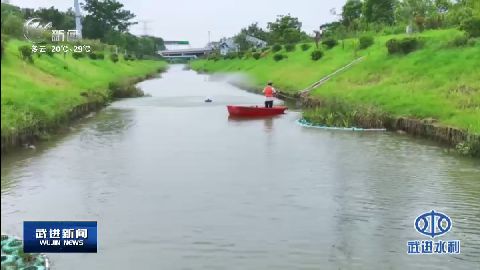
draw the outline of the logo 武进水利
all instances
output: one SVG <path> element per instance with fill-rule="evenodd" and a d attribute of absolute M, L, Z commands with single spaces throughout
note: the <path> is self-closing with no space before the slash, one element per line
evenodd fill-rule
<path fill-rule="evenodd" d="M 451 230 L 453 222 L 449 216 L 443 213 L 432 210 L 422 214 L 415 219 L 414 226 L 417 231 L 422 234 L 428 236 L 433 239 L 434 238 L 445 234 Z M 412 240 L 407 242 L 407 254 L 456 254 L 460 253 L 460 240 L 441 240 L 437 241 L 431 240 Z"/>

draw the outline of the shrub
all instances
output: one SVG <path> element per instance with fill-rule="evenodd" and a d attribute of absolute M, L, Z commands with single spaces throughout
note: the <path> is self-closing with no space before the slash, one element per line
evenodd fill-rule
<path fill-rule="evenodd" d="M 73 52 L 72 55 L 73 58 L 76 59 L 82 58 L 85 57 L 85 54 L 80 52 Z"/>
<path fill-rule="evenodd" d="M 28 62 L 33 63 L 32 51 L 31 47 L 27 45 L 24 45 L 19 47 L 19 50 L 23 60 L 28 61 Z"/>
<path fill-rule="evenodd" d="M 104 53 L 97 53 L 96 56 L 97 59 L 102 60 L 105 58 Z"/>
<path fill-rule="evenodd" d="M 311 54 L 311 59 L 314 61 L 316 61 L 322 58 L 323 56 L 323 52 L 319 50 L 314 50 Z"/>
<path fill-rule="evenodd" d="M 104 51 L 107 45 L 103 43 L 99 40 L 83 39 L 80 41 L 76 41 L 74 44 L 74 45 L 79 46 L 89 46 L 91 51 Z"/>
<path fill-rule="evenodd" d="M 463 35 L 461 36 L 457 36 L 452 40 L 449 43 L 450 46 L 453 47 L 462 47 L 467 45 L 469 40 L 467 35 Z"/>
<path fill-rule="evenodd" d="M 282 45 L 278 44 L 276 44 L 272 46 L 272 50 L 273 52 L 277 52 L 281 50 L 282 49 Z"/>
<path fill-rule="evenodd" d="M 389 54 L 393 54 L 401 52 L 400 51 L 399 41 L 396 39 L 391 39 L 386 42 L 386 46 Z"/>
<path fill-rule="evenodd" d="M 374 37 L 372 36 L 361 36 L 359 39 L 359 48 L 361 49 L 365 49 L 369 47 L 374 44 Z"/>
<path fill-rule="evenodd" d="M 257 60 L 261 57 L 261 54 L 257 52 L 256 52 L 252 54 L 253 58 Z"/>
<path fill-rule="evenodd" d="M 237 56 L 237 54 L 232 52 L 230 53 L 226 53 L 228 54 L 224 55 L 224 59 L 228 60 L 229 59 L 235 59 Z"/>
<path fill-rule="evenodd" d="M 338 44 L 338 41 L 332 38 L 328 38 L 324 40 L 323 39 L 322 44 L 328 48 L 326 49 L 330 49 L 334 47 Z"/>
<path fill-rule="evenodd" d="M 267 47 L 262 48 L 261 51 L 264 52 L 268 51 L 270 49 L 271 48 L 267 46 Z"/>
<path fill-rule="evenodd" d="M 119 59 L 118 54 L 114 53 L 113 52 L 110 56 L 110 60 L 114 62 L 114 63 L 118 62 Z"/>
<path fill-rule="evenodd" d="M 287 44 L 284 46 L 286 51 L 289 52 L 291 52 L 295 50 L 295 44 Z"/>
<path fill-rule="evenodd" d="M 113 82 L 109 83 L 108 87 L 110 91 L 110 95 L 115 98 L 116 98 L 139 97 L 144 96 L 144 92 L 133 84 L 126 82 Z"/>
<path fill-rule="evenodd" d="M 242 59 L 244 57 L 245 53 L 241 51 L 237 53 L 237 57 L 240 59 Z"/>
<path fill-rule="evenodd" d="M 443 20 L 441 16 L 440 15 L 436 15 L 436 16 L 427 17 L 425 23 L 425 28 L 430 29 L 437 29 L 442 27 L 443 25 Z"/>
<path fill-rule="evenodd" d="M 474 17 L 464 21 L 461 26 L 462 30 L 466 31 L 469 36 L 469 37 L 473 38 L 480 37 L 480 17 Z"/>
<path fill-rule="evenodd" d="M 420 43 L 419 39 L 412 37 L 408 37 L 400 40 L 394 39 L 392 39 L 388 40 L 386 44 L 388 51 L 389 54 L 397 54 L 395 53 L 407 54 L 416 50 L 421 47 L 421 43 Z"/>
<path fill-rule="evenodd" d="M 416 38 L 405 38 L 400 41 L 400 46 L 404 54 L 407 54 L 416 50 L 420 47 L 420 41 Z"/>
<path fill-rule="evenodd" d="M 473 17 L 471 18 L 466 20 L 462 23 L 461 28 L 462 30 L 466 31 L 470 38 L 471 37 L 480 37 L 480 17 Z"/>
<path fill-rule="evenodd" d="M 55 56 L 54 55 L 54 53 L 51 48 L 46 50 L 46 54 L 51 57 Z"/>
<path fill-rule="evenodd" d="M 209 54 L 207 58 L 208 60 L 212 60 L 216 61 L 220 60 L 220 56 L 219 53 L 215 52 L 213 52 Z"/>
<path fill-rule="evenodd" d="M 283 55 L 279 53 L 278 53 L 274 55 L 273 58 L 274 60 L 278 62 L 279 61 L 280 61 L 285 58 L 284 55 Z"/>
<path fill-rule="evenodd" d="M 301 44 L 301 47 L 302 51 L 307 51 L 310 47 L 311 49 L 311 45 L 307 43 L 303 43 L 305 44 Z"/>
<path fill-rule="evenodd" d="M 5 17 L 3 13 L 3 8 L 4 6 L 2 4 L 2 19 L 1 32 L 12 37 L 20 38 L 23 37 L 23 20 L 21 17 L 7 13 Z"/>
<path fill-rule="evenodd" d="M 88 57 L 93 60 L 96 60 L 97 59 L 97 55 L 93 52 L 89 52 L 91 53 L 88 53 Z"/>
<path fill-rule="evenodd" d="M 257 49 L 255 48 L 251 48 L 251 52 L 253 53 L 257 51 Z"/>

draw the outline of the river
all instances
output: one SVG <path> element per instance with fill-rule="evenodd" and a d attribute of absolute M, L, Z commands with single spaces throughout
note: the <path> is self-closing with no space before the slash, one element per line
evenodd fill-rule
<path fill-rule="evenodd" d="M 368 133 L 318 130 L 298 126 L 294 121 L 301 116 L 296 110 L 272 119 L 246 120 L 241 121 L 228 118 L 225 104 L 261 104 L 263 97 L 239 89 L 221 80 L 174 65 L 161 77 L 138 84 L 150 97 L 122 100 L 72 126 L 70 132 L 38 145 L 35 149 L 25 149 L 2 158 L 1 175 L 2 208 L 1 217 L 2 232 L 21 236 L 23 220 L 97 220 L 99 228 L 98 254 L 49 254 L 55 269 L 289 269 L 480 269 L 480 161 L 459 157 L 432 143 L 393 133 Z M 440 238 L 461 240 L 461 253 L 456 255 L 407 255 L 407 240 L 426 239 L 413 228 L 417 216 L 432 209 L 448 214 L 453 220 L 452 230 Z M 214 100 L 211 104 L 202 102 L 208 96 Z"/>

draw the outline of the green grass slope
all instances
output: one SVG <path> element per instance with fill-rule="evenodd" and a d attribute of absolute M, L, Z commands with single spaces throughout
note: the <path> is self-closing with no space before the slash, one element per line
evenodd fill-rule
<path fill-rule="evenodd" d="M 192 68 L 212 72 L 223 72 L 242 71 L 250 75 L 254 80 L 256 87 L 260 87 L 266 80 L 272 80 L 281 90 L 293 91 L 302 89 L 359 56 L 365 56 L 364 60 L 334 77 L 311 92 L 311 96 L 326 100 L 331 99 L 342 100 L 353 105 L 372 105 L 394 116 L 402 116 L 416 118 L 435 118 L 442 124 L 461 128 L 473 133 L 480 133 L 480 40 L 473 46 L 456 47 L 449 45 L 454 38 L 464 34 L 457 30 L 437 30 L 418 34 L 424 41 L 424 48 L 406 55 L 388 55 L 385 42 L 392 38 L 400 38 L 405 35 L 375 37 L 375 44 L 367 49 L 358 51 L 354 57 L 355 40 L 346 40 L 344 49 L 341 44 L 330 50 L 325 50 L 325 56 L 317 62 L 310 60 L 310 51 L 304 52 L 299 49 L 292 53 L 283 52 L 289 59 L 276 62 L 272 59 L 272 55 L 256 60 L 252 59 L 242 60 L 238 59 L 213 61 L 201 60 L 192 63 Z"/>
<path fill-rule="evenodd" d="M 109 83 L 132 77 L 143 76 L 166 66 L 166 62 L 149 60 L 125 61 L 121 60 L 114 64 L 106 55 L 105 60 L 92 60 L 87 57 L 76 60 L 68 53 L 65 59 L 62 54 L 56 54 L 52 57 L 44 54 L 39 58 L 34 55 L 34 64 L 27 63 L 21 59 L 18 47 L 25 43 L 11 39 L 7 44 L 1 64 L 1 131 L 2 137 L 12 136 L 23 129 L 49 125 L 65 118 L 74 107 L 89 102 L 88 98 L 80 94 L 87 91 L 92 94 L 106 96 Z"/>
<path fill-rule="evenodd" d="M 301 90 L 307 87 L 324 76 L 347 64 L 356 58 L 352 52 L 352 43 L 346 42 L 344 50 L 341 45 L 339 45 L 327 51 L 322 59 L 318 61 L 312 61 L 309 56 L 315 48 L 314 44 L 306 51 L 302 51 L 298 45 L 294 52 L 287 52 L 283 49 L 277 52 L 287 56 L 287 58 L 277 62 L 273 60 L 274 53 L 268 51 L 265 56 L 257 60 L 250 56 L 246 59 L 210 60 L 199 60 L 191 62 L 191 67 L 196 70 L 200 70 L 210 72 L 243 72 L 249 75 L 252 80 L 255 87 L 260 87 L 270 80 L 271 80 L 284 91 L 293 92 Z"/>

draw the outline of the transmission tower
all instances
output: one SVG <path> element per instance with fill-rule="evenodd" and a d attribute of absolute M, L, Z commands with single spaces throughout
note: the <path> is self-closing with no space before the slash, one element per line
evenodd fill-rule
<path fill-rule="evenodd" d="M 140 22 L 144 25 L 142 27 L 143 31 L 143 35 L 145 36 L 148 36 L 148 33 L 150 29 L 148 26 L 149 23 L 153 21 L 150 20 L 142 20 L 138 21 Z"/>
<path fill-rule="evenodd" d="M 79 2 L 78 0 L 74 0 L 75 17 L 75 21 L 77 33 L 81 39 L 82 36 L 82 31 L 81 16 Z"/>

